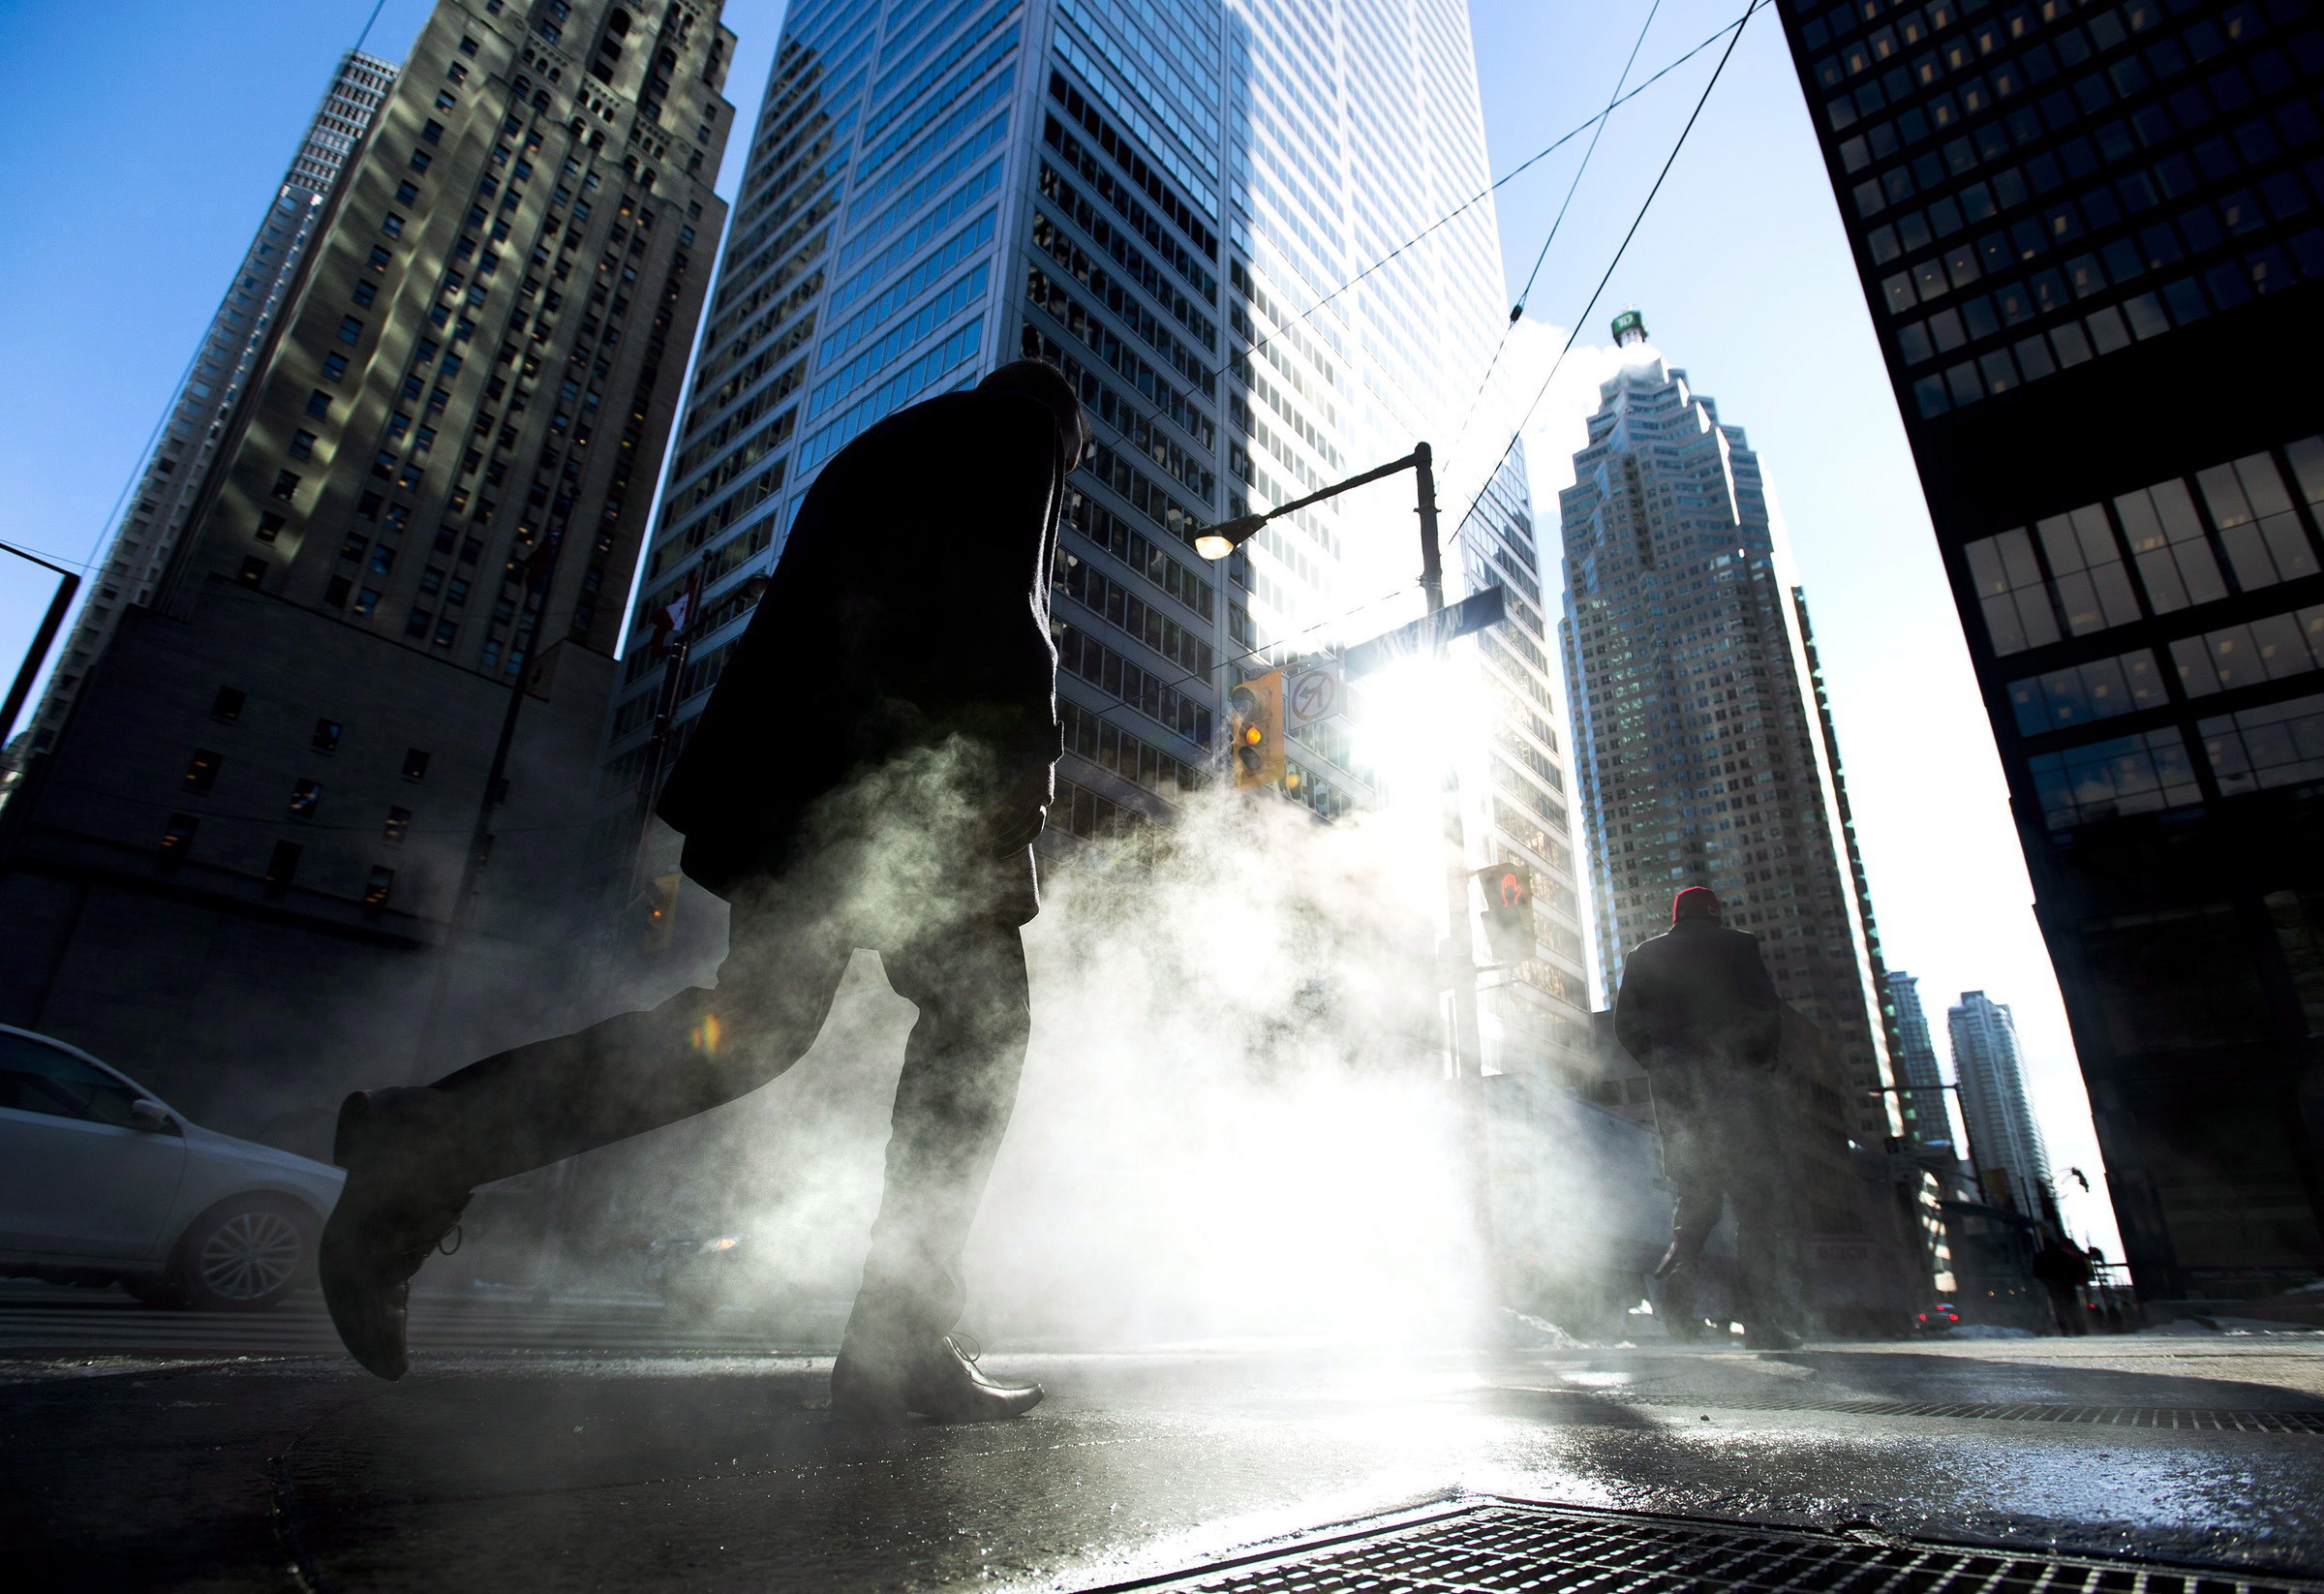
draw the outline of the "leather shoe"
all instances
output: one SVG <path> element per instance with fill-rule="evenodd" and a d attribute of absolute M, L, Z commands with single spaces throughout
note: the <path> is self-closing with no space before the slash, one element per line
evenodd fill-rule
<path fill-rule="evenodd" d="M 1041 1384 L 1004 1384 L 984 1372 L 955 1335 L 945 1334 L 903 1350 L 875 1355 L 844 1346 L 833 1367 L 832 1411 L 845 1420 L 893 1422 L 915 1414 L 945 1423 L 992 1422 L 1021 1416 L 1039 1403 L 1046 1394 Z"/>
<path fill-rule="evenodd" d="M 430 1173 L 422 1142 L 428 1133 L 432 1091 L 397 1089 L 351 1094 L 344 1102 L 337 1122 L 333 1158 L 349 1175 L 321 1238 L 317 1269 L 329 1314 L 348 1352 L 368 1370 L 386 1380 L 400 1379 L 408 1369 L 407 1333 L 409 1280 L 442 1239 L 455 1227 L 471 1192 Z"/>

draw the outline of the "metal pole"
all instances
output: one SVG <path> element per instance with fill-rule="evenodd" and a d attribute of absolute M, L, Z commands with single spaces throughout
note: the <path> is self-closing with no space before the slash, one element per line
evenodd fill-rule
<path fill-rule="evenodd" d="M 4 707 L 0 707 L 0 744 L 5 744 L 22 708 L 80 584 L 80 577 L 72 571 L 11 544 L 0 543 L 0 549 L 58 573 L 61 581 L 12 686 Z"/>
<path fill-rule="evenodd" d="M 531 588 L 533 628 L 524 634 L 526 651 L 512 684 L 460 876 L 447 918 L 445 934 L 438 953 L 438 965 L 421 1028 L 417 1060 L 424 1069 L 433 1065 L 437 1032 L 451 978 L 456 948 L 471 928 L 476 882 L 491 848 L 493 816 L 526 692 L 525 672 L 539 657 L 541 632 L 564 533 L 562 528 L 551 535 L 538 585 Z"/>
<path fill-rule="evenodd" d="M 1447 889 L 1451 944 L 1445 966 L 1453 982 L 1451 1049 L 1453 1085 L 1470 1164 L 1470 1195 L 1486 1282 L 1488 1307 L 1499 1301 L 1483 1083 L 1482 1026 L 1469 909 L 1469 872 L 1465 849 L 1465 819 L 1457 762 L 1449 770 L 1444 791 L 1446 814 L 1440 844 L 1447 846 Z M 1410 457 L 1416 475 L 1417 511 L 1422 545 L 1422 584 L 1427 612 L 1434 615 L 1444 608 L 1441 540 L 1430 444 L 1420 442 Z"/>

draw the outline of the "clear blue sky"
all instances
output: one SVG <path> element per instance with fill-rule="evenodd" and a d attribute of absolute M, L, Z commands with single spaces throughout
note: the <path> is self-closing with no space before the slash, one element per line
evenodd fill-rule
<path fill-rule="evenodd" d="M 1993 750 L 1904 437 L 1775 15 L 1762 11 L 1742 43 L 1528 439 L 1545 533 L 1586 410 L 1608 318 L 1630 304 L 1643 310 L 1657 346 L 1750 435 L 1784 509 L 1821 647 L 1881 927 L 1891 965 L 1917 974 L 1942 1052 L 1945 1005 L 1967 988 L 2015 1007 L 2054 1162 L 2098 1169 L 2085 1103 Z M 8 343 L 15 380 L 0 390 L 0 538 L 74 562 L 87 561 L 336 61 L 366 25 L 371 0 L 219 0 L 203 5 L 88 0 L 78 5 L 0 5 L 0 141 L 23 170 L 64 174 L 11 193 L 15 244 L 0 258 L 0 303 L 16 306 Z M 1472 0 L 1488 144 L 1496 172 L 1506 171 L 1604 106 L 1653 1 Z M 1528 394 L 1587 299 L 1710 72 L 1714 48 L 1620 111 L 1609 124 L 1528 302 L 1529 326 L 1511 356 Z M 1501 191 L 1499 212 L 1512 294 L 1530 268 L 1587 139 L 1581 138 Z M 729 0 L 723 15 L 742 40 L 728 92 L 750 128 L 781 15 L 781 0 Z M 1636 76 L 1663 66 L 1735 15 L 1744 0 L 1663 0 L 1646 33 Z M 49 592 L 45 574 L 0 555 L 0 666 L 11 676 Z M 428 11 L 427 0 L 385 0 L 366 47 L 398 59 Z M 2067 1182 L 2069 1216 L 2117 1253 L 2111 1216 Z M 108 82 L 95 93 L 81 71 L 91 39 L 104 40 Z M 730 159 L 719 187 L 730 197 L 741 167 Z"/>

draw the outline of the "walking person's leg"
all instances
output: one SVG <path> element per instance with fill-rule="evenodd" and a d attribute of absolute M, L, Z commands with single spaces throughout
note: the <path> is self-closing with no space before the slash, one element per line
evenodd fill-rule
<path fill-rule="evenodd" d="M 349 1351 L 369 1369 L 391 1380 L 405 1372 L 408 1280 L 464 1209 L 472 1189 L 698 1114 L 754 1089 L 787 1069 L 816 1039 L 852 949 L 842 930 L 795 910 L 793 896 L 736 907 L 731 950 L 716 990 L 688 988 L 648 1011 L 620 1015 L 574 1033 L 498 1053 L 425 1087 L 356 1093 L 342 1108 L 333 1155 L 349 1176 L 322 1237 L 319 1264 L 327 1305 Z"/>
<path fill-rule="evenodd" d="M 1662 1309 L 1666 1330 L 1674 1339 L 1698 1339 L 1704 1329 L 1697 1293 L 1699 1258 L 1722 1213 L 1726 1194 L 1718 1171 L 1691 1126 L 1667 1119 L 1664 1129 L 1664 1171 L 1674 1191 L 1671 1242 L 1653 1273 L 1664 1285 Z"/>
<path fill-rule="evenodd" d="M 909 1040 L 893 1114 L 882 1202 L 862 1283 L 833 1379 L 835 1410 L 883 1418 L 910 1410 L 955 1422 L 1015 1416 L 1042 1398 L 1040 1387 L 996 1384 L 961 1356 L 949 1336 L 965 1300 L 960 1262 L 1011 1115 L 1030 1031 L 1028 986 L 1020 929 L 1004 919 L 962 924 L 942 936 L 883 957 L 892 987 L 921 1009 Z"/>

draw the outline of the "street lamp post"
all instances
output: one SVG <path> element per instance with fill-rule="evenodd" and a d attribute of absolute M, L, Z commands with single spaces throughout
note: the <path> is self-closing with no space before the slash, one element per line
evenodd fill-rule
<path fill-rule="evenodd" d="M 1194 539 L 1195 552 L 1215 563 L 1254 536 L 1269 521 L 1406 470 L 1414 471 L 1422 552 L 1422 582 L 1428 614 L 1438 614 L 1444 607 L 1441 548 L 1431 444 L 1421 441 L 1407 455 L 1263 512 L 1244 515 L 1202 530 Z M 1465 858 L 1456 852 L 1448 859 L 1447 882 L 1452 955 L 1444 960 L 1452 978 L 1454 1001 L 1449 1038 L 1452 1072 L 1455 1079 L 1483 1077 L 1475 960 L 1462 942 L 1468 927 L 1468 872 Z M 1456 767 L 1445 790 L 1457 835 L 1460 818 L 1460 785 Z"/>
<path fill-rule="evenodd" d="M 0 542 L 0 549 L 55 572 L 61 580 L 15 679 L 4 705 L 0 705 L 0 744 L 4 744 L 22 708 L 82 579 L 75 572 L 14 545 Z"/>

